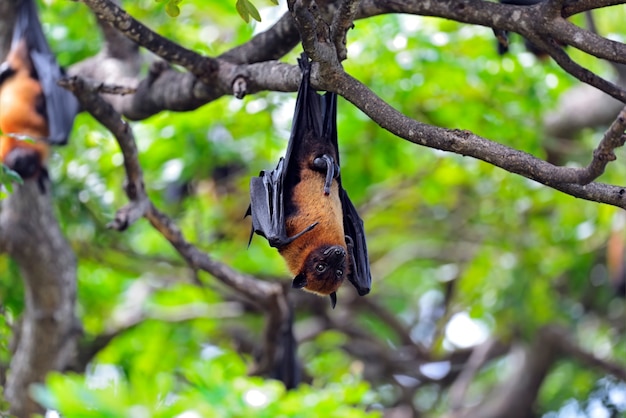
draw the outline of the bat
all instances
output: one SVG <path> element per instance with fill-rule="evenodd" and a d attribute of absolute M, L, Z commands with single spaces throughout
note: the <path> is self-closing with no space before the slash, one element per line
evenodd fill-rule
<path fill-rule="evenodd" d="M 252 215 L 252 230 L 250 238 L 256 233 L 266 238 L 271 246 L 277 248 L 294 276 L 292 287 L 302 289 L 316 294 L 330 297 L 332 308 L 336 306 L 336 291 L 347 277 L 361 296 L 368 294 L 371 286 L 371 276 L 363 223 L 342 185 L 340 173 L 336 121 L 337 95 L 330 92 L 320 95 L 310 85 L 310 62 L 304 53 L 298 61 L 303 74 L 298 92 L 292 129 L 285 157 L 280 159 L 276 168 L 270 171 L 262 171 L 258 177 L 253 177 L 250 182 L 251 202 L 246 215 Z"/>
<path fill-rule="evenodd" d="M 43 187 L 43 178 L 47 177 L 45 162 L 49 153 L 49 144 L 65 144 L 72 127 L 74 118 L 79 108 L 78 102 L 72 94 L 55 83 L 64 75 L 44 36 L 34 0 L 22 0 L 18 7 L 10 51 L 5 60 L 0 66 L 0 129 L 3 135 L 0 139 L 0 157 L 5 164 L 26 179 L 37 177 L 40 181 L 40 187 Z M 28 141 L 22 139 L 27 136 Z"/>

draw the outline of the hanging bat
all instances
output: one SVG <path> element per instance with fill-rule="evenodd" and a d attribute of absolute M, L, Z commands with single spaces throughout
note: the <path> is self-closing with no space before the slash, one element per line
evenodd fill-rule
<path fill-rule="evenodd" d="M 250 184 L 251 203 L 246 215 L 252 215 L 252 231 L 266 238 L 271 246 L 276 247 L 285 260 L 289 269 L 295 276 L 292 283 L 292 288 L 300 288 L 316 294 L 330 296 L 332 308 L 336 305 L 336 292 L 346 276 L 361 296 L 370 292 L 371 278 L 363 223 L 341 183 L 336 125 L 337 95 L 328 91 L 323 97 L 310 87 L 310 62 L 304 53 L 298 62 L 303 73 L 298 93 L 292 130 L 285 157 L 280 159 L 276 168 L 271 171 L 262 171 L 259 177 L 252 177 Z"/>
<path fill-rule="evenodd" d="M 0 157 L 7 166 L 17 172 L 23 179 L 38 178 L 43 188 L 43 180 L 47 175 L 45 164 L 49 151 L 49 144 L 65 144 L 78 109 L 78 102 L 70 92 L 55 84 L 64 75 L 50 49 L 42 30 L 34 0 L 22 0 L 18 7 L 10 51 L 6 59 L 0 66 L 0 129 L 3 135 L 0 139 Z"/>

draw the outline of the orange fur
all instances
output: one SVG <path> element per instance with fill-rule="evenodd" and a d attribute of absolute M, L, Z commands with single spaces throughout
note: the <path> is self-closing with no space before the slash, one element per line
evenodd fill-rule
<path fill-rule="evenodd" d="M 0 130 L 6 135 L 0 136 L 0 157 L 3 162 L 7 161 L 10 154 L 16 150 L 30 156 L 35 164 L 43 165 L 48 156 L 49 148 L 45 139 L 49 135 L 47 120 L 38 110 L 44 108 L 44 96 L 40 83 L 32 76 L 32 67 L 25 42 L 23 41 L 7 55 L 7 61 L 14 72 L 0 87 Z M 24 135 L 35 142 L 24 141 L 6 134 Z M 37 173 L 41 170 L 33 170 Z"/>

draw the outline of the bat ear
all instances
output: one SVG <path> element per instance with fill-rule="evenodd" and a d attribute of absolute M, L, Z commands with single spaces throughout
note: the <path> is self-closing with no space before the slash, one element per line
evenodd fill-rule
<path fill-rule="evenodd" d="M 307 281 L 305 275 L 303 274 L 298 274 L 298 275 L 294 277 L 292 284 L 292 288 L 299 289 L 303 288 L 307 285 Z"/>
<path fill-rule="evenodd" d="M 334 310 L 337 301 L 336 292 L 332 292 L 330 295 L 331 306 Z"/>

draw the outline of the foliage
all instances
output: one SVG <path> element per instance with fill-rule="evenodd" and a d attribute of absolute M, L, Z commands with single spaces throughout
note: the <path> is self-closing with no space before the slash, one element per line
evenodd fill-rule
<path fill-rule="evenodd" d="M 214 348 L 204 350 L 210 358 L 182 359 L 172 370 L 160 370 L 156 373 L 134 373 L 122 378 L 117 370 L 93 370 L 91 376 L 67 375 L 54 375 L 49 378 L 47 388 L 39 387 L 34 391 L 36 397 L 46 406 L 62 412 L 65 417 L 110 417 L 133 416 L 168 417 L 205 417 L 209 416 L 230 417 L 317 417 L 322 416 L 342 418 L 375 417 L 380 415 L 374 412 L 368 413 L 351 405 L 361 405 L 368 394 L 367 384 L 348 376 L 347 381 L 322 387 L 303 385 L 294 391 L 287 392 L 280 382 L 245 376 L 246 367 L 241 358 L 231 353 L 223 353 Z"/>
<path fill-rule="evenodd" d="M 9 168 L 5 165 L 0 163 L 0 199 L 6 197 L 6 193 L 11 193 L 13 189 L 13 184 L 23 184 L 23 179 L 19 175 L 19 174 Z"/>
<path fill-rule="evenodd" d="M 626 338 L 608 324 L 624 315 L 624 304 L 611 295 L 601 255 L 616 214 L 613 208 L 580 201 L 475 160 L 418 147 L 392 136 L 340 99 L 339 130 L 344 185 L 364 218 L 374 277 L 372 297 L 393 312 L 411 331 L 412 337 L 440 354 L 481 342 L 485 335 L 530 337 L 546 323 L 564 324 L 590 350 L 614 358 L 626 358 Z M 190 274 L 169 244 L 143 221 L 121 234 L 105 228 L 117 209 L 124 205 L 122 157 L 111 136 L 87 115 L 80 115 L 69 145 L 56 150 L 50 162 L 53 191 L 63 229 L 79 258 L 79 313 L 88 339 L 121 324 L 131 308 L 150 319 L 118 337 L 94 360 L 86 376 L 56 374 L 34 392 L 41 402 L 67 416 L 342 416 L 377 416 L 363 411 L 374 406 L 394 403 L 388 386 L 373 381 L 371 390 L 359 375 L 360 362 L 341 351 L 342 336 L 329 330 L 302 346 L 299 354 L 314 382 L 288 393 L 276 382 L 245 376 L 247 359 L 236 356 L 225 329 L 244 326 L 248 332 L 259 332 L 259 317 L 234 311 L 227 320 L 216 315 L 227 293 L 209 276 L 199 276 L 202 287 L 191 285 Z M 551 62 L 540 62 L 514 41 L 511 55 L 497 56 L 492 30 L 435 19 L 406 16 L 382 16 L 358 22 L 349 36 L 346 70 L 404 113 L 426 123 L 468 130 L 539 156 L 545 156 L 542 116 L 555 107 L 559 95 L 575 83 Z M 296 94 L 264 93 L 240 100 L 227 97 L 189 113 L 166 112 L 133 124 L 150 197 L 177 220 L 187 238 L 221 261 L 259 277 L 289 277 L 278 254 L 258 238 L 246 249 L 250 221 L 242 221 L 248 202 L 248 177 L 274 165 L 286 146 Z M 242 23 L 235 13 L 260 21 L 267 10 L 239 0 L 235 11 L 229 2 L 212 2 L 209 11 L 202 1 L 166 1 L 175 20 L 156 12 L 152 0 L 126 3 L 129 12 L 163 35 L 196 50 L 214 56 L 248 39 L 259 27 Z M 98 51 L 96 31 L 84 31 L 87 9 L 77 3 L 55 2 L 43 14 L 61 61 L 68 65 Z M 542 389 L 540 411 L 554 417 L 569 402 L 590 403 L 603 384 L 603 375 L 566 360 L 551 374 Z M 0 257 L 0 273 L 5 310 L 16 316 L 21 310 L 21 297 L 8 297 L 17 285 L 15 266 Z M 571 141 L 570 165 L 584 165 L 601 133 L 589 131 Z M 417 407 L 439 417 L 447 409 L 440 394 L 425 391 L 414 400 Z M 383 322 L 366 312 L 354 320 L 391 345 L 395 344 Z M 498 378 L 499 365 L 482 372 L 472 391 L 483 395 Z M 176 323 L 166 320 L 168 309 L 184 309 L 201 305 L 199 317 Z M 624 15 L 613 12 L 596 15 L 605 32 L 619 32 Z M 484 333 L 451 333 L 454 318 L 464 317 Z M 626 177 L 625 165 L 612 164 L 600 181 L 618 182 Z M 438 313 L 450 282 L 455 286 L 446 315 Z M 285 59 L 294 63 L 297 50 Z"/>

